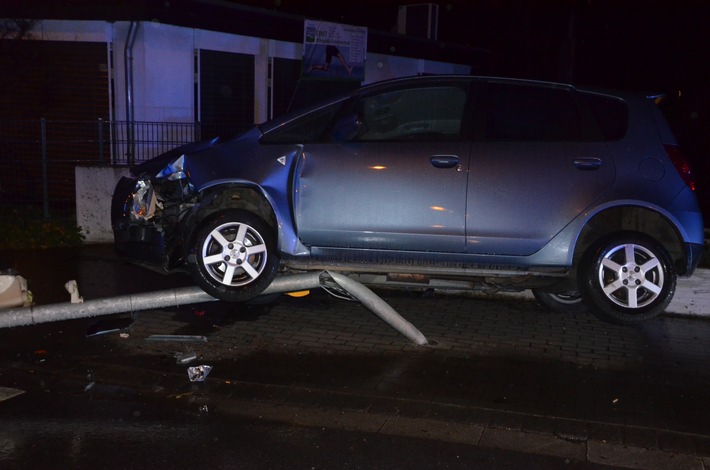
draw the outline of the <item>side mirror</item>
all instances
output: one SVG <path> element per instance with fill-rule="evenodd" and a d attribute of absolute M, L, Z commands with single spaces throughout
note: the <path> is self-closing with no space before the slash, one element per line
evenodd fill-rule
<path fill-rule="evenodd" d="M 368 128 L 358 113 L 353 112 L 345 115 L 338 119 L 333 127 L 331 134 L 332 140 L 336 142 L 344 142 L 354 140 L 360 135 L 362 135 Z"/>

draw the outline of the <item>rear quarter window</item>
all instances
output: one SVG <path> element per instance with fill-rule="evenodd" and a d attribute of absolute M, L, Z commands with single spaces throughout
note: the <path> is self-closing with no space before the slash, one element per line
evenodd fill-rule
<path fill-rule="evenodd" d="M 627 103 L 620 98 L 594 93 L 582 92 L 581 95 L 584 98 L 596 120 L 605 140 L 610 141 L 620 140 L 625 136 L 628 128 L 628 119 L 629 115 Z"/>

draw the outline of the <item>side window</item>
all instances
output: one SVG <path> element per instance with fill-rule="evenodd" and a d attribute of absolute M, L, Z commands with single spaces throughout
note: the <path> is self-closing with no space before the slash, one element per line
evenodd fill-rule
<path fill-rule="evenodd" d="M 564 89 L 525 85 L 497 83 L 489 83 L 487 87 L 485 126 L 485 139 L 490 140 L 523 141 L 576 141 L 582 139 L 581 120 L 578 107 L 572 93 Z"/>
<path fill-rule="evenodd" d="M 338 102 L 315 110 L 279 125 L 268 131 L 261 137 L 260 142 L 265 144 L 304 143 L 310 143 L 319 141 L 323 135 L 324 131 L 331 121 L 342 104 L 342 102 Z"/>
<path fill-rule="evenodd" d="M 440 86 L 402 89 L 365 97 L 355 104 L 355 109 L 359 122 L 359 131 L 347 140 L 354 141 L 402 141 L 459 140 L 461 136 L 462 122 L 467 103 L 467 93 L 464 89 L 454 86 Z"/>

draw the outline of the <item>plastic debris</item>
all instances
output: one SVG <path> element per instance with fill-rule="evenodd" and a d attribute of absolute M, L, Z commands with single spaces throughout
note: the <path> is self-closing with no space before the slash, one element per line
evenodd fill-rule
<path fill-rule="evenodd" d="M 92 370 L 87 370 L 87 373 L 86 378 L 89 383 L 86 386 L 84 390 L 86 392 L 92 389 L 95 385 L 95 381 L 94 374 Z"/>
<path fill-rule="evenodd" d="M 22 391 L 24 390 L 12 388 L 0 386 L 0 402 L 1 402 L 22 394 L 26 392 Z"/>
<path fill-rule="evenodd" d="M 29 307 L 32 303 L 32 294 L 27 288 L 27 281 L 14 270 L 9 269 L 0 271 L 0 308 L 23 307 Z"/>
<path fill-rule="evenodd" d="M 205 336 L 197 335 L 151 335 L 146 338 L 147 341 L 163 341 L 167 342 L 171 341 L 182 342 L 207 342 L 207 338 Z"/>
<path fill-rule="evenodd" d="M 176 360 L 177 364 L 186 364 L 191 362 L 197 359 L 197 354 L 193 352 L 188 352 L 190 353 L 179 353 L 175 355 Z"/>
<path fill-rule="evenodd" d="M 70 281 L 66 282 L 64 286 L 67 291 L 71 297 L 71 303 L 75 304 L 78 303 L 83 303 L 84 299 L 79 295 L 78 285 L 75 279 Z"/>
<path fill-rule="evenodd" d="M 190 382 L 203 382 L 209 373 L 211 371 L 212 367 L 208 365 L 201 365 L 199 366 L 189 367 L 187 371 Z"/>
<path fill-rule="evenodd" d="M 116 332 L 129 327 L 134 321 L 130 318 L 111 318 L 109 319 L 102 319 L 90 325 L 87 329 L 86 335 L 87 337 L 111 333 Z"/>

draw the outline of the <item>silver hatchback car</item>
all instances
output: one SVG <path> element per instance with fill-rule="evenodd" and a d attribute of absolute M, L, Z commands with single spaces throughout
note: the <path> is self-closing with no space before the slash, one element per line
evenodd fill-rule
<path fill-rule="evenodd" d="M 703 222 L 689 168 L 652 97 L 580 88 L 562 84 L 486 77 L 428 76 L 393 80 L 363 87 L 353 93 L 260 125 L 233 140 L 197 143 L 173 150 L 131 169 L 132 177 L 119 181 L 113 199 L 112 220 L 118 253 L 168 271 L 185 268 L 204 291 L 226 301 L 245 301 L 259 295 L 281 271 L 329 269 L 370 278 L 382 278 L 425 287 L 446 281 L 476 289 L 531 290 L 542 303 L 559 311 L 589 310 L 605 320 L 627 324 L 651 318 L 663 312 L 674 294 L 677 275 L 691 276 L 703 252 Z"/>

